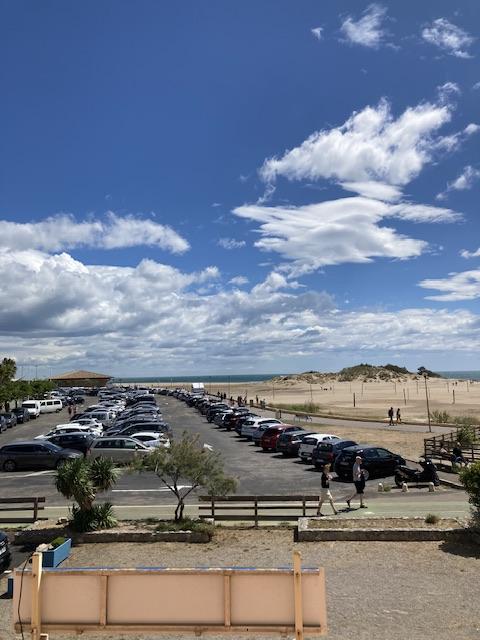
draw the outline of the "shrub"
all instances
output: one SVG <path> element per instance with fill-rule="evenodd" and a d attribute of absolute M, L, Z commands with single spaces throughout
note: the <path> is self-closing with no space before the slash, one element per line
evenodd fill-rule
<path fill-rule="evenodd" d="M 457 439 L 459 443 L 463 446 L 469 446 L 476 442 L 476 435 L 474 427 L 466 424 L 457 429 Z"/>
<path fill-rule="evenodd" d="M 439 516 L 435 514 L 430 513 L 426 515 L 425 519 L 425 523 L 430 524 L 436 524 L 440 521 L 440 517 Z"/>
<path fill-rule="evenodd" d="M 283 409 L 303 413 L 313 414 L 318 413 L 320 409 L 320 405 L 310 402 L 299 404 L 285 404 L 275 405 L 279 409 Z"/>
<path fill-rule="evenodd" d="M 84 532 L 113 528 L 118 524 L 113 512 L 113 505 L 107 502 L 102 504 L 94 504 L 91 509 L 85 510 L 73 505 L 71 511 L 71 526 L 75 531 Z"/>
<path fill-rule="evenodd" d="M 469 502 L 471 506 L 474 526 L 480 529 L 480 461 L 467 466 L 460 470 L 459 477 L 469 497 Z"/>
<path fill-rule="evenodd" d="M 159 521 L 156 527 L 156 531 L 162 532 L 173 531 L 189 531 L 201 533 L 207 533 L 210 537 L 214 535 L 215 527 L 213 524 L 199 520 L 195 520 L 188 517 L 178 521 L 170 520 Z"/>
<path fill-rule="evenodd" d="M 55 549 L 65 543 L 66 539 L 67 538 L 63 537 L 60 536 L 51 541 L 50 546 L 53 549 Z"/>
<path fill-rule="evenodd" d="M 452 421 L 450 414 L 449 413 L 445 411 L 433 410 L 431 413 L 431 417 L 433 421 L 440 424 L 444 423 L 448 423 Z"/>

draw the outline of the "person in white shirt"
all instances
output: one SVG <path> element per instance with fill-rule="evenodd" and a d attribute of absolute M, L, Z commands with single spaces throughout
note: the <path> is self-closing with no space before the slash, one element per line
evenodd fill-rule
<path fill-rule="evenodd" d="M 360 501 L 360 508 L 366 508 L 363 499 L 366 479 L 366 472 L 361 468 L 362 462 L 362 458 L 359 456 L 357 456 L 353 467 L 353 480 L 355 487 L 355 491 L 346 501 L 348 508 L 350 508 L 351 501 L 354 497 L 358 496 Z"/>

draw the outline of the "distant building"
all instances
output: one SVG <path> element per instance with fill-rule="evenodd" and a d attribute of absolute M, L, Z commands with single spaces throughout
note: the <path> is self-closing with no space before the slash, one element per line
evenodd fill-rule
<path fill-rule="evenodd" d="M 83 370 L 79 370 L 50 377 L 51 380 L 60 386 L 81 387 L 104 387 L 112 378 L 112 376 L 102 374 Z"/>

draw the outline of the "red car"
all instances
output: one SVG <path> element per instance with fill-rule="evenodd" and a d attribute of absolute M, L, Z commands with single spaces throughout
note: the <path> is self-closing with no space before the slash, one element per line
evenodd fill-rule
<path fill-rule="evenodd" d="M 289 425 L 283 424 L 273 425 L 265 430 L 263 434 L 260 442 L 261 446 L 264 451 L 276 450 L 277 441 L 281 434 L 286 433 L 293 431 L 298 431 L 298 426 Z"/>

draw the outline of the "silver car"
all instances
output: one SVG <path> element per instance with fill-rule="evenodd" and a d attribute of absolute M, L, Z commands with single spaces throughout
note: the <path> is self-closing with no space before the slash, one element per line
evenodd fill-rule
<path fill-rule="evenodd" d="M 131 437 L 114 436 L 110 437 L 103 437 L 95 439 L 86 455 L 93 458 L 101 457 L 108 458 L 120 464 L 127 464 L 131 462 L 136 458 L 145 456 L 152 452 L 152 448 Z"/>

